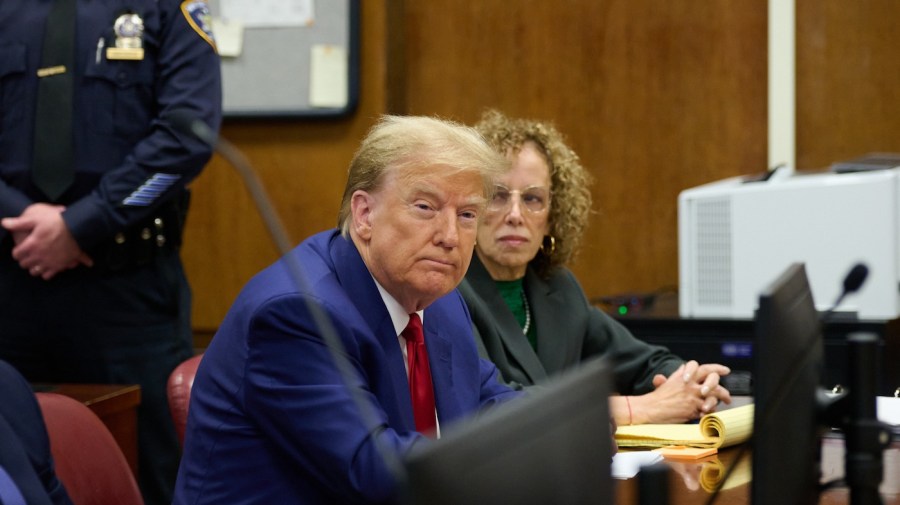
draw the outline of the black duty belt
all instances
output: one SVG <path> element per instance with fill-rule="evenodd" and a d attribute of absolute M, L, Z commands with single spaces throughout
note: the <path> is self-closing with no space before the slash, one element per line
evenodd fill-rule
<path fill-rule="evenodd" d="M 189 202 L 189 195 L 186 191 L 183 197 L 162 206 L 151 216 L 114 235 L 113 239 L 99 248 L 91 255 L 94 260 L 94 267 L 116 271 L 138 267 L 152 263 L 157 256 L 179 251 L 182 240 L 182 235 Z"/>

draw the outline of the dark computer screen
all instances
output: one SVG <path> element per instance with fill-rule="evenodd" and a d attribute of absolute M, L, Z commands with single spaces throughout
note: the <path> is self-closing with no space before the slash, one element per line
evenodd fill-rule
<path fill-rule="evenodd" d="M 819 315 L 816 311 L 805 268 L 801 262 L 791 265 L 760 294 L 758 311 L 755 318 L 755 334 L 753 374 L 755 411 L 752 444 L 752 504 L 769 505 L 773 503 L 812 504 L 818 501 L 819 457 L 819 432 L 816 407 L 816 395 L 821 375 L 823 348 Z"/>
<path fill-rule="evenodd" d="M 603 359 L 586 363 L 526 397 L 498 407 L 473 421 L 450 430 L 438 440 L 411 455 L 407 462 L 408 477 L 406 503 L 418 505 L 466 505 L 513 503 L 518 505 L 585 504 L 605 505 L 612 503 L 612 488 L 610 472 L 611 446 L 608 398 L 611 386 L 611 368 Z"/>

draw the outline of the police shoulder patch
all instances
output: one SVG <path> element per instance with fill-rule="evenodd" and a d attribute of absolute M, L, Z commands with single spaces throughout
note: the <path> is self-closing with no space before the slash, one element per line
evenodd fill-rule
<path fill-rule="evenodd" d="M 181 5 L 181 10 L 187 21 L 195 31 L 215 49 L 216 47 L 212 27 L 212 20 L 207 0 L 184 0 Z"/>

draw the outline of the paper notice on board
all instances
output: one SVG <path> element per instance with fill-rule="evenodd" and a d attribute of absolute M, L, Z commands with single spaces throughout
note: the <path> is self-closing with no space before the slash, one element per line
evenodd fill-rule
<path fill-rule="evenodd" d="M 221 57 L 239 57 L 242 51 L 244 28 L 242 22 L 234 20 L 227 20 L 220 18 L 213 18 L 212 23 L 214 35 L 218 52 Z"/>
<path fill-rule="evenodd" d="M 348 69 L 347 52 L 344 47 L 335 45 L 314 45 L 311 49 L 310 92 L 309 102 L 312 107 L 344 108 L 348 102 Z"/>
<path fill-rule="evenodd" d="M 240 20 L 247 28 L 268 27 L 296 27 L 312 25 L 315 19 L 314 15 L 313 0 L 220 0 L 219 16 L 226 19 Z"/>

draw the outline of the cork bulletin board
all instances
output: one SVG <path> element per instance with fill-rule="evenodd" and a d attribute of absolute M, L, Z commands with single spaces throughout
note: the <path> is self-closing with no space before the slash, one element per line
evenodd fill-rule
<path fill-rule="evenodd" d="M 209 0 L 213 29 L 222 62 L 223 96 L 223 111 L 226 117 L 323 117 L 347 115 L 354 110 L 358 99 L 359 80 L 359 0 Z"/>

